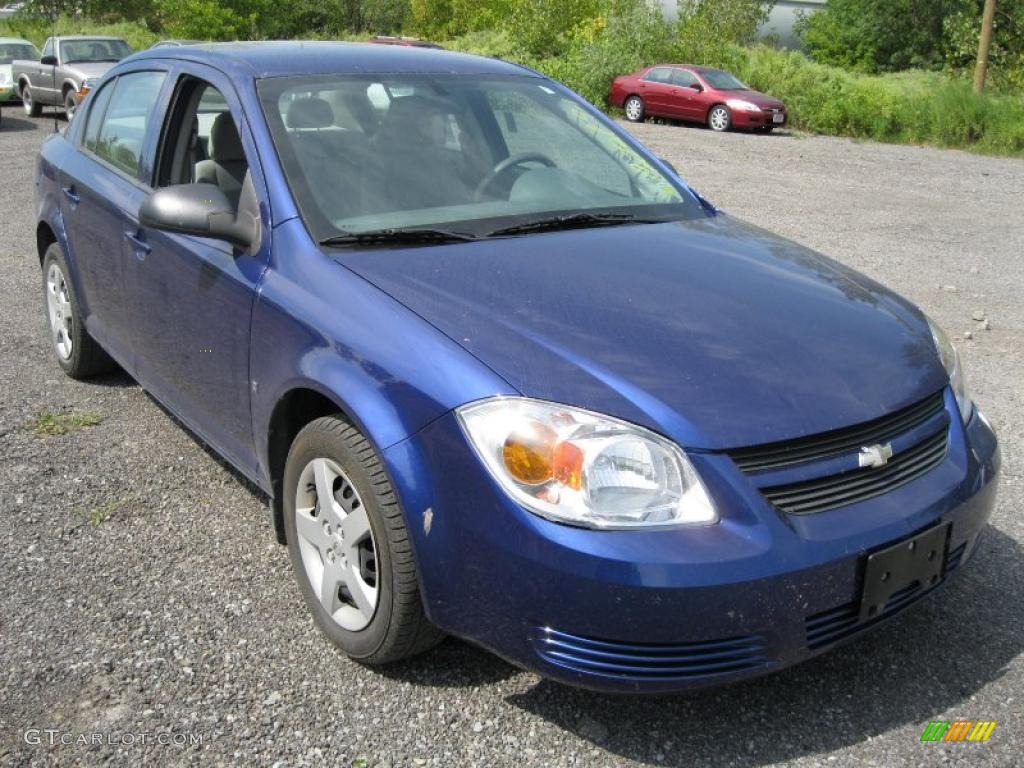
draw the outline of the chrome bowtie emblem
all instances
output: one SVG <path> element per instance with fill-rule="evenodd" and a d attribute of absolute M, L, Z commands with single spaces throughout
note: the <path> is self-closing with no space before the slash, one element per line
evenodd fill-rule
<path fill-rule="evenodd" d="M 893 456 L 893 452 L 891 443 L 887 443 L 861 447 L 858 459 L 860 467 L 879 468 L 886 465 L 889 459 Z"/>

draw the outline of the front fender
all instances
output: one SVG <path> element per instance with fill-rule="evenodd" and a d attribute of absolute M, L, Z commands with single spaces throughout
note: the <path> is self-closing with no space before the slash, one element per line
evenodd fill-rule
<path fill-rule="evenodd" d="M 419 316 L 318 249 L 296 218 L 275 229 L 274 251 L 254 308 L 251 332 L 252 413 L 256 448 L 267 483 L 271 487 L 270 426 L 275 407 L 288 393 L 298 388 L 315 390 L 336 404 L 381 453 L 453 408 L 469 401 L 499 394 L 518 394 L 506 381 Z"/>

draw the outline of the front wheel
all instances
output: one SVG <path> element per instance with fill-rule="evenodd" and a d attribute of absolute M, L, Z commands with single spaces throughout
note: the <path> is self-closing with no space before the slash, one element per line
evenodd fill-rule
<path fill-rule="evenodd" d="M 41 115 L 42 109 L 42 105 L 35 101 L 32 96 L 30 86 L 26 84 L 22 89 L 22 103 L 25 114 L 30 117 L 37 117 Z"/>
<path fill-rule="evenodd" d="M 645 105 L 642 99 L 638 96 L 633 95 L 627 98 L 624 104 L 624 109 L 627 120 L 634 122 L 643 122 L 645 114 Z"/>
<path fill-rule="evenodd" d="M 709 111 L 707 121 L 708 125 L 713 131 L 720 132 L 725 132 L 731 127 L 731 115 L 727 107 L 720 105 L 716 105 Z"/>
<path fill-rule="evenodd" d="M 443 634 L 426 620 L 407 531 L 398 500 L 374 448 L 358 430 L 338 415 L 315 419 L 297 434 L 287 457 L 283 484 L 286 536 L 291 563 L 305 601 L 320 630 L 348 656 L 362 663 L 376 665 L 396 661 L 427 650 L 443 638 Z"/>
<path fill-rule="evenodd" d="M 69 89 L 64 93 L 64 108 L 67 119 L 71 121 L 75 114 L 77 107 L 77 103 L 75 99 L 75 93 Z"/>

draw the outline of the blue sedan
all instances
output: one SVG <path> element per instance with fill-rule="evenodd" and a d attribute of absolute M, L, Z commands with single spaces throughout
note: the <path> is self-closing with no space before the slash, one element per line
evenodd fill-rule
<path fill-rule="evenodd" d="M 967 392 L 957 350 L 913 303 L 818 253 L 722 214 L 627 133 L 561 85 L 514 64 L 442 51 L 361 44 L 259 43 L 160 48 L 126 58 L 102 79 L 66 132 L 45 141 L 36 176 L 37 246 L 56 363 L 77 379 L 121 366 L 184 424 L 269 495 L 277 538 L 286 545 L 303 598 L 318 628 L 353 660 L 378 666 L 427 650 L 447 634 L 463 637 L 540 674 L 575 685 L 616 691 L 673 691 L 761 674 L 803 660 L 877 625 L 954 577 L 972 555 L 993 508 L 1000 460 L 995 434 Z"/>

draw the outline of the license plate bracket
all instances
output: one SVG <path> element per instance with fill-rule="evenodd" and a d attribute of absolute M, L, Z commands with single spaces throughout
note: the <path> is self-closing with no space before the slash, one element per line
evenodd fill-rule
<path fill-rule="evenodd" d="M 941 579 L 948 547 L 950 524 L 944 524 L 932 528 L 904 541 L 868 555 L 865 562 L 863 585 L 859 616 L 861 621 L 874 618 L 882 613 L 889 599 L 895 594 L 919 582 L 921 590 L 928 590 L 937 585 Z"/>

